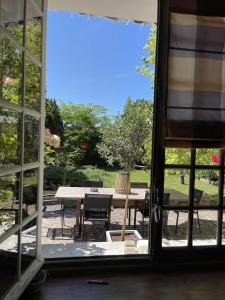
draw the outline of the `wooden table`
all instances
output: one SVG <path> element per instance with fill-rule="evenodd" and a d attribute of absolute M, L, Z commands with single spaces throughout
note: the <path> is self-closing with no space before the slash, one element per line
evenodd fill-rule
<path fill-rule="evenodd" d="M 79 226 L 79 221 L 81 205 L 81 201 L 85 198 L 85 194 L 89 193 L 90 194 L 102 194 L 113 195 L 112 204 L 114 206 L 120 207 L 124 207 L 125 205 L 126 195 L 124 194 L 120 194 L 116 193 L 114 188 L 98 188 L 98 192 L 91 192 L 91 188 L 89 187 L 59 187 L 55 195 L 56 198 L 65 201 L 69 200 L 70 201 L 74 201 L 74 203 L 76 210 L 76 225 Z M 146 189 L 131 189 L 131 192 L 128 197 L 129 201 L 129 205 L 134 206 L 134 204 L 138 201 L 143 202 L 145 199 Z"/>
<path fill-rule="evenodd" d="M 164 191 L 165 193 L 169 193 L 170 194 L 170 198 L 169 199 L 170 205 L 179 205 L 179 202 L 181 202 L 185 205 L 187 205 L 189 201 L 189 196 L 179 191 L 172 189 L 165 189 Z"/>

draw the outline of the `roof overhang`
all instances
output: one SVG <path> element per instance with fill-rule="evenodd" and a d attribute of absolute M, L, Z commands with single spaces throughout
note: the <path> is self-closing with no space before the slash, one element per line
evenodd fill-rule
<path fill-rule="evenodd" d="M 129 20 L 142 23 L 152 23 L 156 22 L 157 18 L 157 0 L 48 0 L 48 9 L 68 12 L 72 12 L 84 14 L 93 16 L 97 16 L 106 17 L 114 19 Z"/>

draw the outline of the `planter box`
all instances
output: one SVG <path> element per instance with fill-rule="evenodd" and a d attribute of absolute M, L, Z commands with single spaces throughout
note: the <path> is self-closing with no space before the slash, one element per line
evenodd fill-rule
<path fill-rule="evenodd" d="M 115 236 L 119 236 L 119 237 L 121 236 L 121 232 L 123 231 L 120 230 L 114 230 L 110 231 L 106 231 L 106 238 L 107 242 L 113 242 L 112 238 L 113 234 Z M 143 239 L 137 230 L 125 230 L 125 237 L 127 232 L 129 234 L 134 234 L 134 235 L 136 239 L 136 240 L 126 240 L 126 242 L 132 241 L 130 242 L 136 242 L 138 240 L 142 240 Z"/>

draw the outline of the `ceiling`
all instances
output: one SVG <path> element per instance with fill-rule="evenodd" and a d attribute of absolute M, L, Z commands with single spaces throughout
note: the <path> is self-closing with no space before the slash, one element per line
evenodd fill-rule
<path fill-rule="evenodd" d="M 131 20 L 136 22 L 145 23 L 152 23 L 156 22 L 157 18 L 157 0 L 48 0 L 48 9 L 55 10 L 85 14 L 93 16 L 99 16 L 118 19 L 127 20 Z"/>

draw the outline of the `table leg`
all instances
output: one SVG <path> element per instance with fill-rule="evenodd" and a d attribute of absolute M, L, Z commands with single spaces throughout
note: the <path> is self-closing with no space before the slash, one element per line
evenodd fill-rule
<path fill-rule="evenodd" d="M 76 208 L 76 226 L 80 227 L 79 226 L 80 218 L 81 202 L 81 201 L 76 201 L 75 210 Z"/>

